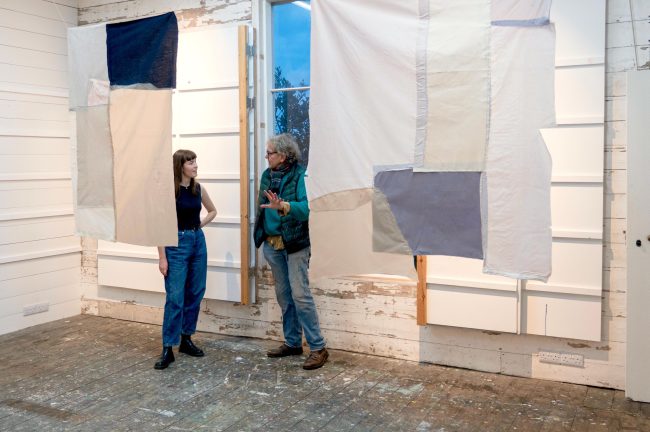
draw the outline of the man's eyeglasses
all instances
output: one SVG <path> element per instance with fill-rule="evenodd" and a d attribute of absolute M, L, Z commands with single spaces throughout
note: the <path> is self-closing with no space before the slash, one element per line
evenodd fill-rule
<path fill-rule="evenodd" d="M 266 151 L 266 156 L 267 158 L 272 155 L 278 153 L 277 151 Z"/>

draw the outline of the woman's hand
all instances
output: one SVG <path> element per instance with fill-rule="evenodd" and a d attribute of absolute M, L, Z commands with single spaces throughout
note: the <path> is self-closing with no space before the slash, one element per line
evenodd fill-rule
<path fill-rule="evenodd" d="M 260 205 L 261 208 L 266 208 L 278 210 L 282 209 L 283 205 L 282 206 L 283 200 L 277 194 L 272 191 L 266 190 L 263 192 L 269 201 L 269 203 Z"/>
<path fill-rule="evenodd" d="M 166 277 L 168 272 L 168 262 L 166 258 L 167 257 L 163 257 L 159 258 L 159 269 L 161 273 L 164 277 Z"/>

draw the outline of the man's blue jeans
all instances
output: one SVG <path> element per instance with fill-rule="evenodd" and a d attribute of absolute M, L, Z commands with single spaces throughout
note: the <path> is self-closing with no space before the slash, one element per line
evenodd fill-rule
<path fill-rule="evenodd" d="M 309 287 L 308 272 L 310 253 L 310 247 L 288 255 L 285 250 L 275 250 L 265 242 L 263 246 L 264 255 L 271 268 L 275 281 L 275 288 L 277 300 L 282 310 L 283 330 L 286 344 L 294 348 L 302 346 L 302 332 L 304 331 L 305 337 L 311 350 L 319 350 L 325 347 L 325 341 L 321 334 L 316 307 Z"/>
<path fill-rule="evenodd" d="M 201 303 L 206 289 L 207 263 L 207 252 L 204 234 L 201 229 L 195 230 L 178 231 L 178 247 L 165 247 L 168 264 L 168 273 L 165 279 L 166 301 L 164 311 L 163 330 L 163 346 L 172 346 L 180 344 L 180 334 L 191 335 L 195 332 Z"/>

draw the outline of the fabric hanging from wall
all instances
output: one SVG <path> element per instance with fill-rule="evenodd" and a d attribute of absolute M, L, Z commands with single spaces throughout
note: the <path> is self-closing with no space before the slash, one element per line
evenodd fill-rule
<path fill-rule="evenodd" d="M 98 24 L 89 26 L 68 28 L 68 55 L 69 89 L 69 106 L 72 111 L 80 107 L 88 106 L 88 97 L 91 80 L 96 80 L 108 82 L 107 51 L 106 44 L 106 24 Z"/>
<path fill-rule="evenodd" d="M 403 2 L 380 0 L 369 2 L 355 2 L 344 0 L 312 1 L 310 127 L 310 164 L 306 184 L 311 207 L 310 232 L 312 247 L 311 273 L 314 277 L 374 273 L 414 275 L 413 257 L 373 251 L 372 201 L 374 176 L 378 166 L 409 167 L 413 162 L 413 144 L 416 138 L 417 96 L 416 73 L 416 41 L 418 37 L 419 2 L 415 1 Z"/>
<path fill-rule="evenodd" d="M 550 205 L 551 159 L 539 129 L 555 126 L 554 80 L 555 34 L 553 25 L 522 27 L 492 26 L 491 116 L 490 137 L 486 160 L 486 167 L 482 181 L 482 196 L 485 202 L 483 217 L 484 243 L 484 272 L 521 279 L 547 280 L 551 272 L 551 245 L 552 241 Z"/>
<path fill-rule="evenodd" d="M 150 246 L 177 245 L 177 233 L 173 181 L 171 135 L 171 88 L 175 88 L 178 29 L 175 13 L 170 13 L 159 16 L 115 24 L 68 28 L 70 79 L 70 109 L 77 112 L 76 170 L 73 175 L 76 186 L 75 211 L 77 234 L 101 239 Z"/>
<path fill-rule="evenodd" d="M 490 0 L 429 0 L 428 38 L 426 46 L 426 74 L 428 106 L 426 140 L 423 147 L 415 146 L 415 171 L 483 171 L 487 135 L 489 104 L 490 30 Z"/>
<path fill-rule="evenodd" d="M 543 25 L 548 24 L 551 5 L 551 0 L 492 0 L 491 5 L 491 19 L 493 25 L 503 24 L 512 26 L 519 25 L 524 25 L 526 22 L 530 24 Z"/>
<path fill-rule="evenodd" d="M 400 231 L 408 242 L 413 255 L 444 255 L 483 259 L 481 234 L 480 187 L 481 172 L 415 172 L 409 169 L 379 172 L 375 178 L 375 189 L 385 196 L 395 218 Z M 375 237 L 381 237 L 379 232 L 375 230 Z"/>
<path fill-rule="evenodd" d="M 344 0 L 312 1 L 311 62 L 311 78 L 312 86 L 310 94 L 310 150 L 309 175 L 306 179 L 309 199 L 313 200 L 330 193 L 346 190 L 372 188 L 376 166 L 395 165 L 412 165 L 416 118 L 416 42 L 417 36 L 418 1 L 396 2 L 392 0 L 379 0 L 371 2 L 360 2 Z"/>
<path fill-rule="evenodd" d="M 430 254 L 484 258 L 484 272 L 525 279 L 545 279 L 550 273 L 550 160 L 538 129 L 554 124 L 553 97 L 554 56 L 547 23 L 551 0 L 500 1 L 466 0 L 459 2 L 436 0 L 414 0 L 397 4 L 387 0 L 370 3 L 312 0 L 311 90 L 310 113 L 311 128 L 310 169 L 307 185 L 311 206 L 312 274 L 326 276 L 372 273 L 412 275 L 412 254 Z M 544 33 L 538 45 L 533 38 L 521 38 L 530 29 Z M 514 31 L 511 43 L 502 32 Z M 522 65 L 522 57 L 532 66 Z"/>

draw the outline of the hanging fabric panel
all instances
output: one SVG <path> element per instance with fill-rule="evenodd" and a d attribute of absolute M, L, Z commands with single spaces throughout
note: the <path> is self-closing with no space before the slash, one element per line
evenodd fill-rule
<path fill-rule="evenodd" d="M 484 272 L 521 279 L 547 280 L 551 272 L 551 226 L 550 203 L 551 159 L 539 129 L 555 126 L 554 101 L 554 55 L 555 33 L 552 25 L 526 27 L 492 26 L 491 118 L 490 141 L 487 152 L 486 167 L 482 182 L 484 245 Z"/>
<path fill-rule="evenodd" d="M 490 30 L 490 0 L 430 0 L 428 29 L 426 74 L 428 103 L 427 129 L 425 147 L 415 147 L 415 169 L 422 171 L 483 171 L 487 135 L 489 106 Z"/>

